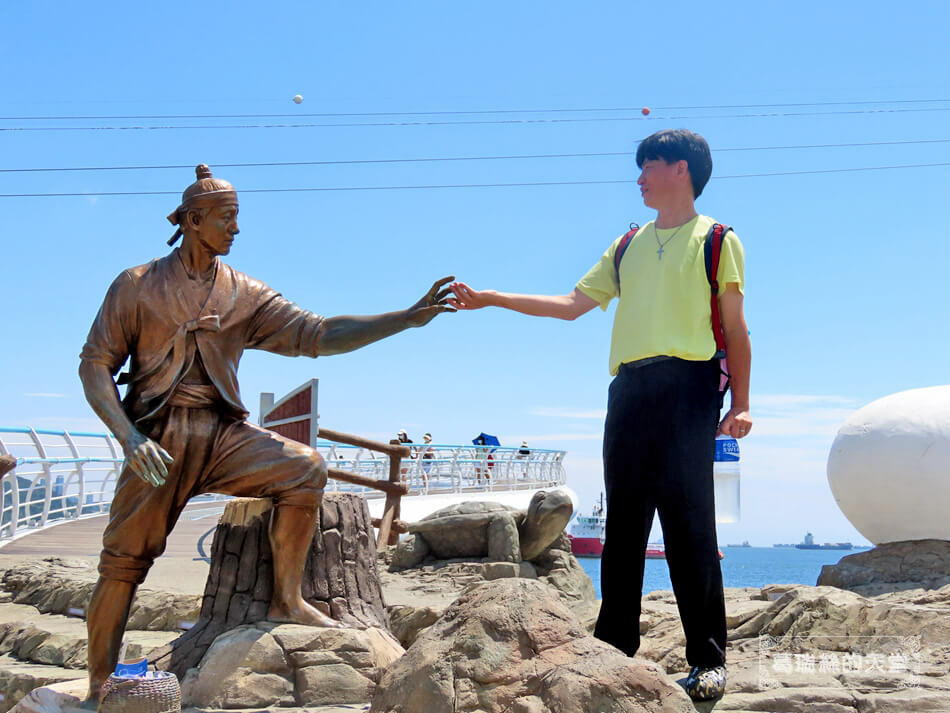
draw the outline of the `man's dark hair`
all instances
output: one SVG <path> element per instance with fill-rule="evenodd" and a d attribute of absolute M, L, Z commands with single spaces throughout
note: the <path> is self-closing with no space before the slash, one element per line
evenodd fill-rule
<path fill-rule="evenodd" d="M 685 129 L 667 129 L 656 132 L 644 139 L 639 145 L 636 155 L 637 167 L 642 168 L 643 161 L 663 159 L 668 164 L 683 160 L 687 162 L 695 198 L 700 196 L 711 175 L 712 169 L 712 161 L 709 146 L 705 139 L 700 135 Z"/>

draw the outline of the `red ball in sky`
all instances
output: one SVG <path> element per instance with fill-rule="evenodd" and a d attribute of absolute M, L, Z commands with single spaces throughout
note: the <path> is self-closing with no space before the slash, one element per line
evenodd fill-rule
<path fill-rule="evenodd" d="M 650 114 L 650 110 L 651 111 L 649 107 L 643 107 L 641 110 L 642 115 L 646 116 Z"/>

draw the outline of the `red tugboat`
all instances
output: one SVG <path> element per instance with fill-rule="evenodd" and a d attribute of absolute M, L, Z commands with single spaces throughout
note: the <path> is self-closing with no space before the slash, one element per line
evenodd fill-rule
<path fill-rule="evenodd" d="M 577 515 L 568 535 L 571 542 L 572 553 L 577 557 L 601 557 L 605 538 L 605 529 L 606 515 L 603 500 L 603 492 L 589 516 Z M 645 552 L 645 559 L 665 559 L 665 546 L 661 543 L 648 543 Z M 719 559 L 723 558 L 723 553 L 719 549 Z"/>

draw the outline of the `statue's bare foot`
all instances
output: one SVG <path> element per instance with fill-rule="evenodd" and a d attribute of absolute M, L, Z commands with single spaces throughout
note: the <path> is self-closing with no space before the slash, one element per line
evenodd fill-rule
<path fill-rule="evenodd" d="M 79 707 L 84 710 L 98 711 L 99 701 L 99 697 L 90 695 L 80 703 Z"/>
<path fill-rule="evenodd" d="M 301 598 L 289 605 L 282 605 L 276 602 L 272 602 L 268 615 L 268 621 L 282 623 L 291 623 L 330 628 L 343 628 L 343 624 L 324 614 Z"/>

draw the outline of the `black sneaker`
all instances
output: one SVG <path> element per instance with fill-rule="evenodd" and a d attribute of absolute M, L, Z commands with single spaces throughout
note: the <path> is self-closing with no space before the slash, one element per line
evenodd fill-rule
<path fill-rule="evenodd" d="M 685 689 L 690 698 L 697 701 L 711 700 L 721 698 L 725 692 L 726 684 L 726 667 L 722 665 L 717 667 L 707 668 L 693 667 L 685 681 Z"/>

